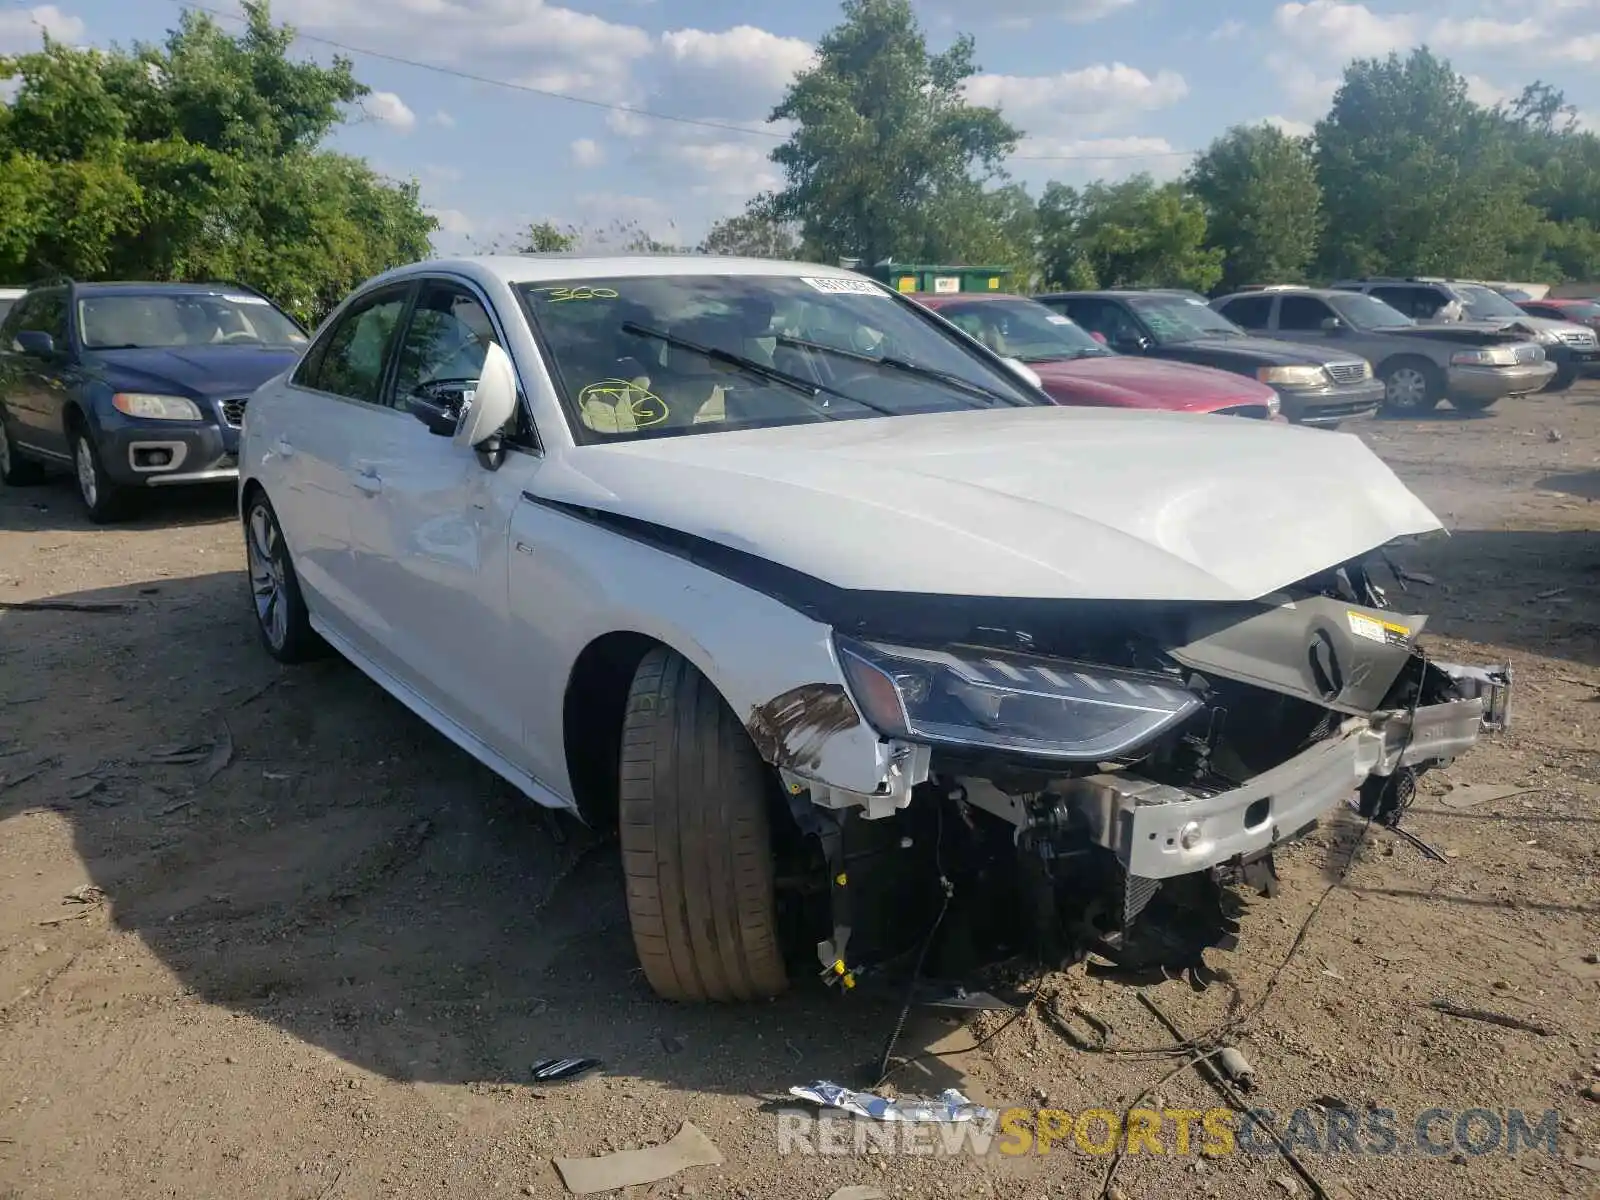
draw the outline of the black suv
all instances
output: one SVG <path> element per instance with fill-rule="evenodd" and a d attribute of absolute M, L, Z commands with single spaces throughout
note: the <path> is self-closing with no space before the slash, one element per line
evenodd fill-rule
<path fill-rule="evenodd" d="M 50 467 L 73 470 L 91 521 L 107 522 L 123 514 L 135 489 L 236 480 L 236 454 L 247 400 L 258 386 L 294 364 L 307 339 L 305 330 L 258 292 L 238 284 L 102 283 L 64 282 L 31 288 L 0 321 L 0 479 L 11 486 L 37 482 Z"/>
<path fill-rule="evenodd" d="M 1254 378 L 1273 387 L 1280 395 L 1282 414 L 1292 422 L 1333 428 L 1346 419 L 1373 413 L 1385 396 L 1384 385 L 1375 379 L 1369 362 L 1353 354 L 1329 352 L 1250 335 L 1210 308 L 1198 293 L 1154 289 L 1045 294 L 1034 298 L 1069 317 L 1117 351 L 1203 365 Z"/>

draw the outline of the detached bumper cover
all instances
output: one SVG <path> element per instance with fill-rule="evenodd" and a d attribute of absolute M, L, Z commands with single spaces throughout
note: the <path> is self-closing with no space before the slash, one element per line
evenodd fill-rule
<path fill-rule="evenodd" d="M 1470 698 L 1369 718 L 1352 716 L 1333 736 L 1235 789 L 1207 795 L 1121 773 L 1106 773 L 1066 782 L 1058 787 L 1089 819 L 1093 841 L 1115 852 L 1129 876 L 1158 880 L 1204 871 L 1264 852 L 1300 833 L 1349 796 L 1369 774 L 1388 775 L 1401 767 L 1448 760 L 1472 747 L 1485 727 L 1502 727 L 1509 716 L 1509 677 L 1475 670 L 1461 677 Z"/>

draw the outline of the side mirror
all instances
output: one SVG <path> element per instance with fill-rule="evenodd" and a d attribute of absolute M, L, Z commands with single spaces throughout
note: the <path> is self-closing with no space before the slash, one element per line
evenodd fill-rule
<path fill-rule="evenodd" d="M 1150 348 L 1150 340 L 1143 335 L 1131 333 L 1122 333 L 1110 341 L 1113 348 L 1125 353 L 1135 354 L 1142 353 Z"/>
<path fill-rule="evenodd" d="M 17 333 L 15 340 L 22 353 L 41 358 L 53 357 L 57 351 L 51 334 L 36 330 L 24 330 Z"/>
<path fill-rule="evenodd" d="M 492 342 L 487 345 L 481 373 L 476 390 L 467 400 L 453 435 L 456 445 L 468 448 L 478 448 L 501 432 L 516 413 L 517 389 L 515 370 L 509 357 L 501 347 Z"/>
<path fill-rule="evenodd" d="M 1346 328 L 1344 322 L 1338 317 L 1329 317 L 1321 320 L 1321 329 L 1326 332 L 1333 333 L 1340 332 Z"/>
<path fill-rule="evenodd" d="M 1015 358 L 1003 356 L 1002 361 L 1009 370 L 1035 389 L 1041 389 L 1043 385 L 1043 380 L 1029 365 Z"/>

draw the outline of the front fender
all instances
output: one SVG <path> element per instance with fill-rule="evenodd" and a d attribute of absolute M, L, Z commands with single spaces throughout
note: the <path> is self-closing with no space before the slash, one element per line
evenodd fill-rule
<path fill-rule="evenodd" d="M 596 639 L 616 631 L 643 634 L 679 652 L 706 676 L 745 725 L 762 757 L 790 779 L 824 785 L 811 791 L 821 799 L 830 789 L 863 797 L 905 790 L 890 786 L 900 778 L 904 750 L 883 742 L 861 717 L 850 696 L 835 654 L 830 627 L 755 589 L 567 509 L 525 500 L 513 515 L 510 594 L 518 631 L 535 649 L 534 658 L 556 667 L 533 681 L 527 716 L 527 735 L 534 748 L 563 746 L 563 708 L 567 686 L 580 653 Z M 551 785 L 569 798 L 574 791 L 563 760 Z"/>

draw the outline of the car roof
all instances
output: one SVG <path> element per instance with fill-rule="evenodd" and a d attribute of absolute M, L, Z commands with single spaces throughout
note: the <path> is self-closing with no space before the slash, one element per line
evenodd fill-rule
<path fill-rule="evenodd" d="M 159 281 L 93 281 L 71 283 L 77 293 L 92 295 L 125 295 L 217 293 L 222 292 L 257 294 L 253 289 L 241 284 L 214 281 L 177 282 Z M 68 286 L 68 280 L 57 284 L 40 286 Z"/>
<path fill-rule="evenodd" d="M 1515 302 L 1521 304 L 1539 304 L 1558 307 L 1569 305 L 1594 304 L 1595 300 L 1589 298 L 1575 297 L 1567 297 L 1553 298 L 1547 297 L 1539 300 L 1529 299 Z"/>
<path fill-rule="evenodd" d="M 450 272 L 485 281 L 493 280 L 506 284 L 646 276 L 783 276 L 863 279 L 861 273 L 822 264 L 728 256 L 682 255 L 594 255 L 554 253 L 550 254 L 472 256 L 426 260 L 393 269 L 369 282 L 398 281 L 422 274 Z"/>
<path fill-rule="evenodd" d="M 1217 303 L 1244 297 L 1269 299 L 1274 296 L 1307 295 L 1324 299 L 1342 298 L 1352 294 L 1342 289 L 1292 285 L 1274 285 L 1269 288 L 1245 290 L 1214 298 Z"/>
<path fill-rule="evenodd" d="M 1043 293 L 1038 298 L 1087 298 L 1126 299 L 1133 296 L 1146 295 L 1160 296 L 1173 294 L 1170 289 L 1108 289 Z"/>
<path fill-rule="evenodd" d="M 1014 293 L 994 292 L 979 292 L 947 293 L 940 294 L 930 293 L 905 293 L 910 298 L 929 306 L 940 306 L 953 303 L 1011 301 L 1038 303 L 1033 297 Z"/>

